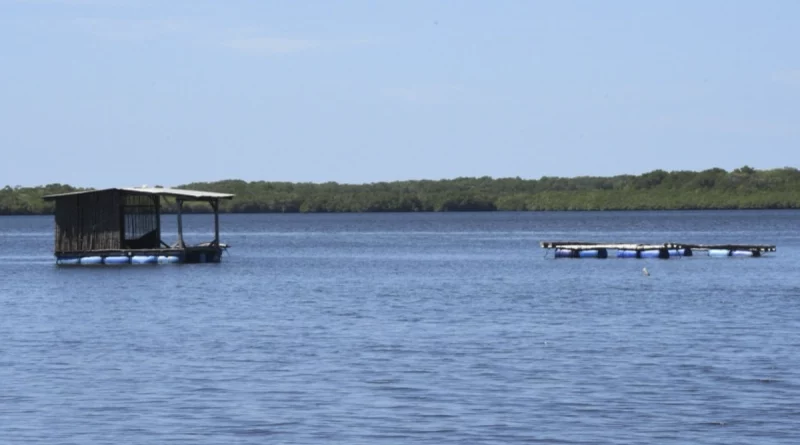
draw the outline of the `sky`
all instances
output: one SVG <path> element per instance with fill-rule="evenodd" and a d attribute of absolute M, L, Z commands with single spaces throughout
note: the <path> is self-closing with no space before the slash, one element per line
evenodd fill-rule
<path fill-rule="evenodd" d="M 422 0 L 385 1 L 151 0 L 0 0 L 0 185 L 25 186 L 60 183 L 89 187 L 168 185 L 220 180 L 364 183 L 412 179 L 437 179 L 467 176 L 523 177 L 638 174 L 656 169 L 684 170 L 797 167 L 800 159 L 800 1 L 514 1 Z"/>

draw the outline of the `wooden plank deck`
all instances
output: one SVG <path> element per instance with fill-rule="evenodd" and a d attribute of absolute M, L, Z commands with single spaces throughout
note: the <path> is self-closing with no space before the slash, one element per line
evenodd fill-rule
<path fill-rule="evenodd" d="M 716 250 L 748 251 L 757 252 L 776 252 L 776 245 L 754 244 L 707 244 L 679 243 L 671 242 L 659 244 L 614 243 L 585 242 L 573 241 L 545 241 L 540 243 L 541 247 L 545 249 L 562 249 L 580 251 L 601 249 L 614 250 L 625 250 L 638 251 L 667 249 Z"/>
<path fill-rule="evenodd" d="M 661 244 L 646 244 L 624 243 L 603 243 L 581 242 L 541 242 L 540 244 L 542 248 L 549 249 L 561 249 L 581 251 L 588 250 L 604 249 L 615 250 L 631 250 L 635 251 L 667 249 L 668 247 L 667 243 Z"/>
<path fill-rule="evenodd" d="M 667 243 L 670 249 L 674 248 L 678 249 L 682 248 L 686 249 L 686 248 L 694 250 L 743 250 L 763 252 L 776 252 L 776 245 L 752 244 L 703 244 L 681 243 Z"/>

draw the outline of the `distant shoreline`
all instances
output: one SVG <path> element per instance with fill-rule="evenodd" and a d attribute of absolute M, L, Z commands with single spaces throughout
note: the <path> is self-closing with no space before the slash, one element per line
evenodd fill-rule
<path fill-rule="evenodd" d="M 220 210 L 224 213 L 383 213 L 513 211 L 524 212 L 547 211 L 643 211 L 666 210 L 767 210 L 800 209 L 800 171 L 795 168 L 756 170 L 745 166 L 730 172 L 720 169 L 711 169 L 698 172 L 657 170 L 640 175 L 624 175 L 609 177 L 542 178 L 534 179 L 485 177 L 385 182 L 355 185 L 334 183 L 300 183 L 230 180 L 188 184 L 178 187 L 236 194 L 234 200 L 223 202 Z M 43 201 L 41 196 L 82 190 L 68 185 L 51 184 L 38 187 L 5 187 L 0 190 L 0 215 L 36 215 L 52 213 L 52 203 Z M 191 204 L 185 207 L 187 212 L 207 213 L 207 206 Z M 174 203 L 168 202 L 162 206 L 165 213 L 174 212 Z"/>
<path fill-rule="evenodd" d="M 590 214 L 594 213 L 625 212 L 737 212 L 776 211 L 796 211 L 800 208 L 705 208 L 701 209 L 629 209 L 575 210 L 525 210 L 521 211 L 511 210 L 476 211 L 463 210 L 457 211 L 410 211 L 350 212 L 239 212 L 233 211 L 221 212 L 221 214 L 238 215 L 358 215 L 381 214 L 387 215 L 394 214 L 438 214 L 455 213 L 459 214 L 478 213 L 482 214 L 505 213 L 531 214 L 552 213 L 583 213 Z M 0 213 L 0 217 L 48 216 L 53 216 L 52 212 L 46 213 Z M 183 214 L 211 215 L 211 211 L 190 211 Z M 161 215 L 176 215 L 176 212 L 164 211 Z"/>

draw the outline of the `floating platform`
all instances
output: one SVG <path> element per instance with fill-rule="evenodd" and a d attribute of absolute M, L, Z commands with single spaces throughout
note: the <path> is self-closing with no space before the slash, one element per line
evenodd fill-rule
<path fill-rule="evenodd" d="M 61 254 L 56 254 L 56 264 L 65 266 L 135 265 L 220 263 L 222 253 L 229 246 L 222 243 L 218 246 L 195 246 L 182 248 L 127 250 L 116 250 L 94 251 L 79 253 L 74 252 Z"/>
<path fill-rule="evenodd" d="M 54 253 L 57 265 L 103 265 L 199 263 L 219 263 L 227 245 L 220 242 L 219 223 L 220 200 L 233 198 L 232 194 L 179 189 L 141 187 L 137 188 L 115 188 L 99 190 L 87 190 L 46 196 L 42 199 L 55 201 L 55 236 Z M 188 246 L 183 237 L 182 215 L 184 202 L 207 202 L 213 211 L 214 223 L 214 232 L 212 241 Z M 177 242 L 168 245 L 161 237 L 161 217 L 162 199 L 174 199 L 176 204 L 178 237 Z"/>
<path fill-rule="evenodd" d="M 612 243 L 604 243 L 569 241 L 557 242 L 540 242 L 541 247 L 548 250 L 555 250 L 554 258 L 609 258 L 609 250 L 615 250 L 617 258 L 654 258 L 667 259 L 673 257 L 693 256 L 701 253 L 713 257 L 761 257 L 764 253 L 776 252 L 776 245 L 746 244 L 709 244 L 675 243 L 671 242 L 658 244 Z"/>

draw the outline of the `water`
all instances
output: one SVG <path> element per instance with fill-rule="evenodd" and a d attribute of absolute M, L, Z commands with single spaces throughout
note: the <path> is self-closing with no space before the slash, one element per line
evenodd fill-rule
<path fill-rule="evenodd" d="M 52 444 L 157 443 L 493 444 L 534 443 L 587 444 L 794 444 L 800 442 L 800 251 L 799 212 L 665 212 L 303 215 L 222 215 L 222 240 L 234 246 L 220 265 L 57 268 L 51 255 L 52 221 L 50 217 L 1 217 L 0 231 L 0 443 Z M 778 252 L 764 258 L 687 258 L 666 260 L 544 258 L 538 241 L 563 239 L 627 242 L 738 242 L 778 244 Z M 192 241 L 208 241 L 211 231 L 211 217 L 191 214 L 186 229 Z M 166 239 L 175 238 L 173 217 L 164 216 Z"/>

